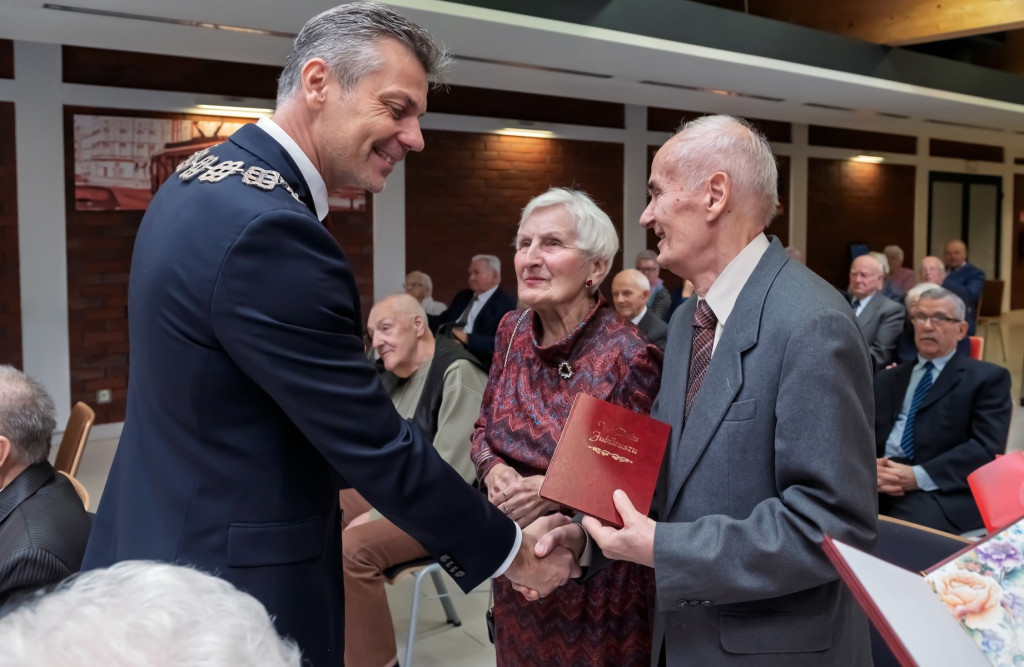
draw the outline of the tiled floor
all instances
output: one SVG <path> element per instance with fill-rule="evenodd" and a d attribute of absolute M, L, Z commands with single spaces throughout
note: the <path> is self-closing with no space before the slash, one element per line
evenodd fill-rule
<path fill-rule="evenodd" d="M 461 628 L 447 625 L 440 603 L 430 599 L 421 600 L 415 645 L 414 664 L 420 667 L 475 667 L 495 664 L 494 651 L 487 638 L 484 616 L 488 599 L 488 590 L 486 584 L 466 596 L 453 583 L 449 582 L 449 590 L 462 623 Z M 987 336 L 986 360 L 1007 367 L 1013 379 L 1013 394 L 1014 412 L 1007 449 L 1024 449 L 1024 410 L 1021 406 L 1022 370 L 1024 363 L 1024 310 L 1005 315 L 989 329 L 987 325 L 980 325 L 979 333 Z M 91 440 L 84 454 L 78 477 L 90 492 L 92 508 L 97 507 L 116 445 L 116 440 Z M 399 645 L 399 656 L 404 655 L 411 605 L 412 577 L 404 577 L 387 589 Z M 1007 359 L 1003 359 L 995 330 L 998 326 L 1006 344 Z M 434 589 L 430 582 L 424 582 L 424 595 L 434 595 Z"/>

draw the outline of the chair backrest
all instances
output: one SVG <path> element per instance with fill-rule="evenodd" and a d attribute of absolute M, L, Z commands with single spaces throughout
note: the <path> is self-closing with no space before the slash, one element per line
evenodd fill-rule
<path fill-rule="evenodd" d="M 969 336 L 970 348 L 970 355 L 972 359 L 979 360 L 983 360 L 985 340 L 979 336 Z"/>
<path fill-rule="evenodd" d="M 57 470 L 65 472 L 72 477 L 76 476 L 81 459 L 95 416 L 94 411 L 84 402 L 79 401 L 73 407 L 61 440 L 54 466 Z"/>
<path fill-rule="evenodd" d="M 1009 525 L 1024 516 L 1024 453 L 1015 449 L 976 469 L 967 476 L 968 484 L 988 532 L 993 533 Z"/>
<path fill-rule="evenodd" d="M 977 313 L 979 317 L 997 317 L 1001 315 L 1001 311 L 1005 281 L 1001 280 L 986 280 L 984 286 Z"/>
<path fill-rule="evenodd" d="M 86 488 L 80 481 L 64 472 L 59 470 L 58 474 L 62 475 L 68 479 L 71 483 L 82 502 L 86 510 L 89 510 L 90 496 Z"/>

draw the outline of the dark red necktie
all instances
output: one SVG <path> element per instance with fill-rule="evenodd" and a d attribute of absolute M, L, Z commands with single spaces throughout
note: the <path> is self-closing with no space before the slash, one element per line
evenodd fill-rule
<path fill-rule="evenodd" d="M 684 420 L 688 417 L 690 410 L 703 380 L 708 365 L 711 359 L 717 319 L 710 307 L 704 299 L 700 299 L 694 314 L 691 353 L 684 410 Z"/>

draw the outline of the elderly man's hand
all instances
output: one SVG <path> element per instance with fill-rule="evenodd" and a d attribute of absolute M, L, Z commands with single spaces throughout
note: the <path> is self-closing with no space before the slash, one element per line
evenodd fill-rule
<path fill-rule="evenodd" d="M 896 496 L 902 496 L 908 491 L 916 490 L 918 487 L 912 466 L 891 461 L 885 457 L 877 459 L 877 486 L 880 493 Z"/>
<path fill-rule="evenodd" d="M 597 519 L 589 516 L 583 518 L 583 526 L 592 539 L 597 543 L 606 557 L 617 560 L 625 560 L 654 567 L 654 552 L 653 545 L 656 522 L 636 510 L 624 491 L 616 490 L 613 494 L 613 502 L 623 521 L 624 526 L 620 529 L 605 525 Z"/>

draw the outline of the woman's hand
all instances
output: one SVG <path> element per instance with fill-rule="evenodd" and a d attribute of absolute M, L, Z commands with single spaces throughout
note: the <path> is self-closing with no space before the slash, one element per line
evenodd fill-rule
<path fill-rule="evenodd" d="M 532 523 L 541 516 L 559 508 L 558 504 L 545 500 L 539 496 L 539 490 L 545 478 L 542 474 L 523 478 L 503 489 L 501 502 L 497 505 L 511 518 L 524 528 Z"/>
<path fill-rule="evenodd" d="M 488 498 L 491 503 L 500 508 L 503 502 L 511 495 L 505 492 L 508 488 L 522 479 L 521 475 L 509 466 L 503 463 L 497 463 L 485 476 L 483 480 L 488 492 Z"/>

